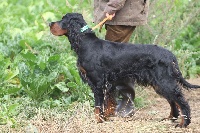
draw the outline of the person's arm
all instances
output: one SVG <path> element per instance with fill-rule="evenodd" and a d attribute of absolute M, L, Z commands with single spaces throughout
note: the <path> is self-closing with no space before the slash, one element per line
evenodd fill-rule
<path fill-rule="evenodd" d="M 126 1 L 127 0 L 109 0 L 109 1 L 106 6 L 104 10 L 104 13 L 107 13 L 111 15 L 116 13 L 118 10 L 122 9 Z"/>

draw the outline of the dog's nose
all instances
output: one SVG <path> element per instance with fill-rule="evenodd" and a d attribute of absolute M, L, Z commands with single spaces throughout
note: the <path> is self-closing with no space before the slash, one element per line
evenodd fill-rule
<path fill-rule="evenodd" d="M 50 27 L 56 22 L 50 22 L 49 24 L 49 28 Z"/>

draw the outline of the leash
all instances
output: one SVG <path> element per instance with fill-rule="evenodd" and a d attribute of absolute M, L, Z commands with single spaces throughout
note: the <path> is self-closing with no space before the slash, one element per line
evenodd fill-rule
<path fill-rule="evenodd" d="M 102 27 L 104 23 L 108 20 L 112 20 L 112 15 L 110 15 L 108 16 L 101 21 L 100 23 L 93 27 L 92 26 L 92 30 L 94 30 L 98 28 L 99 27 L 100 27 L 99 32 L 101 32 Z M 90 26 L 86 25 L 85 26 L 81 28 L 81 32 L 83 32 L 88 29 L 90 28 L 88 27 Z"/>
<path fill-rule="evenodd" d="M 92 26 L 92 30 L 94 30 L 99 27 L 100 27 L 100 32 L 101 30 L 101 29 L 104 23 L 108 20 L 112 20 L 112 15 L 110 15 L 108 16 L 101 21 L 100 23 L 93 27 Z"/>
<path fill-rule="evenodd" d="M 100 27 L 99 32 L 101 32 L 102 27 L 104 23 L 108 20 L 112 20 L 112 15 L 110 15 L 108 16 L 101 21 L 100 23 L 93 27 L 92 26 L 92 30 L 94 30 L 99 27 Z M 86 25 L 79 30 L 82 32 L 83 32 L 87 30 L 88 28 L 89 30 L 89 26 L 87 25 Z"/>

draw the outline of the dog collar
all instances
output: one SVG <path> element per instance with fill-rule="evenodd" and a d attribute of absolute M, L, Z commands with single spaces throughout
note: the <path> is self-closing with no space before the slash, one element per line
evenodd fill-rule
<path fill-rule="evenodd" d="M 86 31 L 86 30 L 90 28 L 88 27 L 90 26 L 86 25 L 80 29 L 82 33 L 83 32 Z"/>

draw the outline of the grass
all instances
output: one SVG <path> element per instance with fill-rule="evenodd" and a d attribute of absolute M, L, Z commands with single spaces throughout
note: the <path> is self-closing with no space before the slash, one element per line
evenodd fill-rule
<path fill-rule="evenodd" d="M 198 110 L 199 102 L 197 102 L 199 91 L 193 91 L 189 92 L 184 90 L 184 93 L 187 93 L 187 99 L 190 99 L 190 103 L 192 110 L 192 123 L 188 128 L 184 129 L 178 128 L 173 127 L 178 123 L 172 123 L 168 120 L 159 122 L 162 118 L 169 115 L 170 110 L 169 106 L 167 102 L 164 98 L 160 98 L 153 90 L 152 88 L 147 88 L 143 89 L 141 88 L 137 88 L 136 93 L 136 97 L 140 97 L 147 96 L 147 99 L 143 99 L 149 104 L 147 104 L 141 108 L 137 108 L 135 113 L 133 117 L 129 118 L 112 117 L 107 121 L 103 123 L 97 124 L 94 115 L 94 108 L 91 106 L 89 101 L 83 102 L 74 102 L 70 107 L 66 107 L 63 105 L 58 106 L 55 108 L 48 107 L 47 105 L 50 101 L 44 102 L 45 106 L 35 107 L 35 102 L 30 99 L 26 98 L 22 99 L 21 98 L 16 101 L 20 104 L 18 115 L 14 117 L 17 123 L 13 129 L 9 124 L 0 126 L 2 132 L 10 132 L 14 133 L 23 132 L 43 132 L 48 133 L 61 132 L 65 133 L 72 132 L 78 132 L 97 133 L 104 132 L 108 133 L 132 132 L 136 132 L 140 133 L 147 132 L 172 132 L 199 132 L 198 125 L 199 115 Z"/>
<path fill-rule="evenodd" d="M 95 108 L 91 107 L 91 101 L 86 101 L 82 103 L 80 102 L 74 102 L 71 104 L 67 106 L 64 102 L 53 100 L 46 100 L 42 102 L 37 102 L 27 97 L 23 97 L 25 98 L 9 98 L 10 104 L 6 104 L 4 105 L 8 107 L 13 104 L 18 103 L 18 105 L 14 112 L 14 114 L 10 113 L 8 118 L 7 119 L 6 124 L 0 125 L 2 132 L 11 132 L 9 131 L 16 132 L 50 132 L 48 131 L 55 132 L 66 132 L 70 131 L 75 132 L 80 132 L 90 130 L 92 130 L 88 128 L 93 128 L 89 125 L 96 123 L 96 121 L 94 117 L 94 109 Z M 140 87 L 137 87 L 136 92 L 136 108 L 140 110 L 141 109 L 146 107 L 151 104 L 149 100 L 147 99 L 148 95 L 144 89 Z M 97 129 L 93 130 L 96 132 Z"/>

